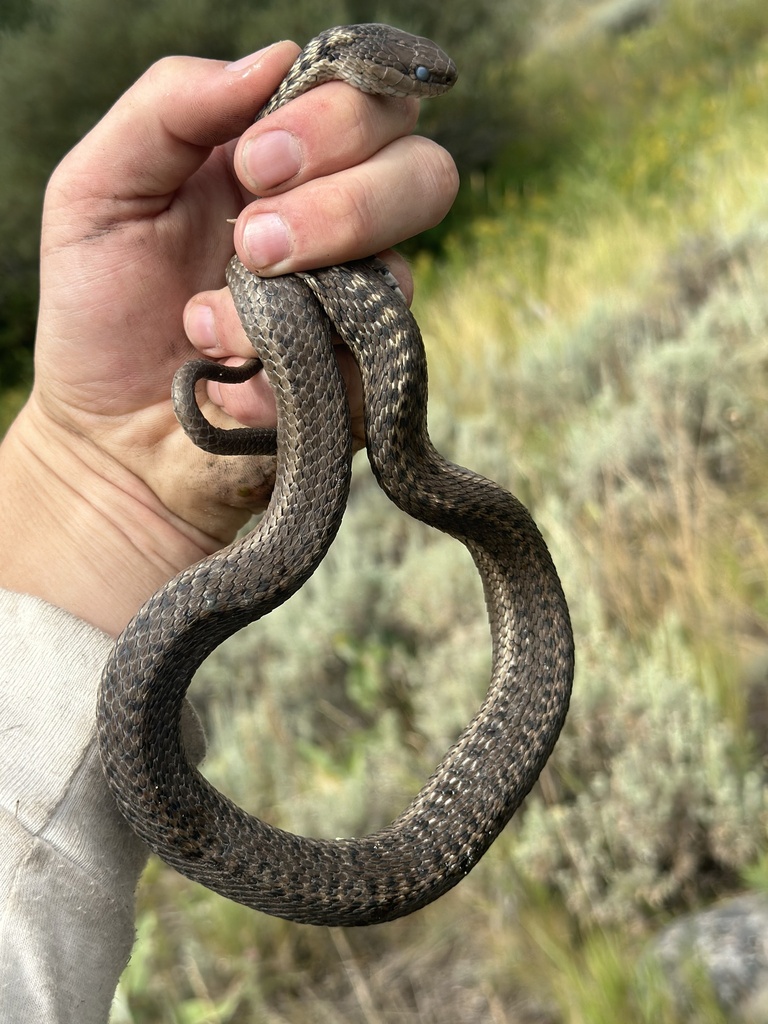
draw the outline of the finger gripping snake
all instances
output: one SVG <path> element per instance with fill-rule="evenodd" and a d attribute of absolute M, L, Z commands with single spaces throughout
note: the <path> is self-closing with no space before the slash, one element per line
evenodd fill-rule
<path fill-rule="evenodd" d="M 276 483 L 269 507 L 254 532 L 179 574 L 146 603 L 117 640 L 102 680 L 98 711 L 99 744 L 106 777 L 120 809 L 136 833 L 175 869 L 227 897 L 270 914 L 312 924 L 359 925 L 391 920 L 425 906 L 465 876 L 497 837 L 533 785 L 554 746 L 566 715 L 573 673 L 573 643 L 566 601 L 546 545 L 526 508 L 500 486 L 442 459 L 429 441 L 426 422 L 426 362 L 419 329 L 383 265 L 373 259 L 265 281 L 255 277 L 234 257 L 226 276 L 242 322 L 275 391 L 278 407 Z M 184 697 L 195 669 L 227 636 L 277 607 L 303 584 L 323 558 L 338 528 L 348 495 L 351 458 L 350 426 L 344 389 L 333 354 L 331 324 L 354 354 L 363 380 L 368 458 L 381 488 L 402 510 L 465 543 L 483 580 L 494 659 L 489 689 L 478 712 L 409 807 L 390 826 L 363 838 L 334 841 L 294 836 L 247 814 L 209 784 L 187 759 L 179 729 Z M 424 96 L 446 91 L 456 77 L 452 62 L 433 43 L 384 26 L 362 25 L 328 30 L 307 46 L 260 117 L 322 81 L 342 77 L 368 92 Z M 177 410 L 188 434 L 207 450 L 230 454 L 274 450 L 275 433 L 209 427 L 194 403 L 194 384 L 201 378 L 238 379 L 209 361 L 182 368 L 173 387 Z"/>

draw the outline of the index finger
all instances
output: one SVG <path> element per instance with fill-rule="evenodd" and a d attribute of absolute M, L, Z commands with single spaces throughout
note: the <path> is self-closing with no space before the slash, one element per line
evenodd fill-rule
<path fill-rule="evenodd" d="M 134 209 L 137 200 L 146 200 L 147 213 L 157 212 L 159 200 L 165 200 L 203 164 L 213 148 L 235 139 L 253 122 L 253 118 L 277 87 L 300 49 L 293 43 L 283 40 L 252 55 L 252 59 L 225 66 L 224 62 L 188 57 L 168 57 L 156 63 L 116 102 L 109 112 L 62 162 L 68 171 L 62 178 L 77 183 L 78 198 L 89 203 L 99 199 L 107 201 L 114 217 L 114 204 L 123 201 L 132 203 L 131 217 L 142 214 Z"/>

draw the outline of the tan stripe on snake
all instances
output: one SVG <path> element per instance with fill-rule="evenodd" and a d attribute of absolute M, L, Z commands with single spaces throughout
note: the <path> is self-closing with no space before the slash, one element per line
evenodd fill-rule
<path fill-rule="evenodd" d="M 234 257 L 226 275 L 243 324 L 277 394 L 277 479 L 269 508 L 253 533 L 181 573 L 148 601 L 119 638 L 104 673 L 98 711 L 99 742 L 106 777 L 124 816 L 139 836 L 176 870 L 229 898 L 270 914 L 312 924 L 359 925 L 391 920 L 426 905 L 462 879 L 491 845 L 531 788 L 551 752 L 565 718 L 573 675 L 573 646 L 567 606 L 546 545 L 525 507 L 496 484 L 447 462 L 433 449 L 426 430 L 426 363 L 419 329 L 383 266 L 375 259 L 272 280 L 254 278 Z M 399 508 L 465 543 L 483 580 L 493 645 L 492 677 L 483 705 L 409 807 L 389 826 L 364 838 L 334 841 L 294 836 L 250 816 L 213 788 L 187 760 L 179 731 L 183 700 L 195 668 L 229 635 L 280 605 L 306 581 L 324 556 L 338 528 L 348 496 L 351 444 L 346 399 L 332 350 L 331 323 L 356 357 L 363 380 L 368 457 L 379 484 Z M 457 77 L 452 62 L 432 43 L 382 25 L 330 29 L 307 46 L 260 117 L 322 81 L 342 77 L 368 92 L 424 96 L 446 91 Z M 212 452 L 274 452 L 275 432 L 210 428 L 195 405 L 194 385 L 197 379 L 241 379 L 255 372 L 258 360 L 236 374 L 200 360 L 181 369 L 173 389 L 181 420 L 194 439 Z"/>

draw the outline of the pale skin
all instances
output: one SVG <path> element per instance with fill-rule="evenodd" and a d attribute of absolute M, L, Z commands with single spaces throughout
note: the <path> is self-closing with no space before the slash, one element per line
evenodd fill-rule
<path fill-rule="evenodd" d="M 174 418 L 169 395 L 173 373 L 185 360 L 200 355 L 236 362 L 253 355 L 222 280 L 233 246 L 247 267 L 267 277 L 383 252 L 407 296 L 413 288 L 407 265 L 388 248 L 440 221 L 455 198 L 458 176 L 447 152 L 412 133 L 418 109 L 415 101 L 368 97 L 339 82 L 318 87 L 254 126 L 253 116 L 273 92 L 299 50 L 285 41 L 231 65 L 192 58 L 169 58 L 150 69 L 58 167 L 47 189 L 41 249 L 41 296 L 33 393 L 0 447 L 0 586 L 45 599 L 111 634 L 117 634 L 152 593 L 183 568 L 229 542 L 251 512 L 265 506 L 272 478 L 262 462 L 206 456 L 190 443 Z M 205 413 L 225 425 L 274 426 L 274 400 L 262 373 L 240 387 L 209 385 Z M 361 392 L 353 362 L 347 350 L 338 350 L 359 445 L 361 438 Z"/>

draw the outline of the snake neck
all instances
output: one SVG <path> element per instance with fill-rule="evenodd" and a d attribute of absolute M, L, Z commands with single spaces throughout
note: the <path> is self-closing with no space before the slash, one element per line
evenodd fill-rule
<path fill-rule="evenodd" d="M 303 61 L 304 52 L 301 53 L 276 92 L 270 100 L 261 110 L 255 118 L 256 123 L 279 109 L 293 99 L 315 87 L 339 77 L 332 61 L 328 60 L 321 60 L 314 66 L 311 75 L 311 82 L 307 81 L 306 72 Z"/>

